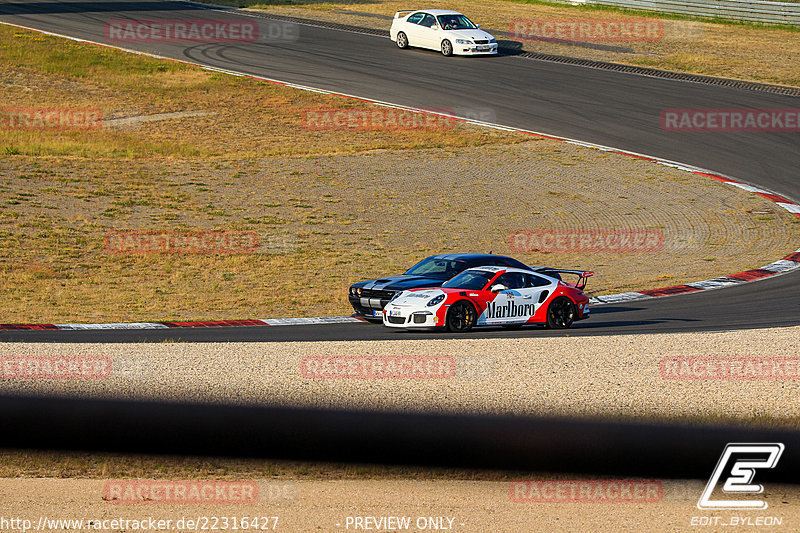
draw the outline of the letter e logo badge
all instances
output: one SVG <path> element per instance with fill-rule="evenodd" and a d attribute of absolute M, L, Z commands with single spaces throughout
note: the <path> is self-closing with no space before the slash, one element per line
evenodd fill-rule
<path fill-rule="evenodd" d="M 703 492 L 696 506 L 702 510 L 736 510 L 747 509 L 762 510 L 768 507 L 767 503 L 761 500 L 751 499 L 713 500 L 712 495 L 724 474 L 728 476 L 722 485 L 722 493 L 744 496 L 764 493 L 763 485 L 752 483 L 758 469 L 771 469 L 776 466 L 784 450 L 784 445 L 780 443 L 729 443 L 725 448 L 708 483 Z"/>

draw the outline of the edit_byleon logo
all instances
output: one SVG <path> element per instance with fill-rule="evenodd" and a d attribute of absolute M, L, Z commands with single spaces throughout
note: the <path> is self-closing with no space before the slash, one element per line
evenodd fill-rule
<path fill-rule="evenodd" d="M 784 450 L 784 443 L 729 443 L 725 448 L 708 483 L 705 488 L 697 504 L 698 509 L 705 510 L 740 510 L 745 509 L 760 510 L 767 509 L 768 505 L 765 501 L 751 497 L 763 493 L 764 489 L 762 485 L 753 482 L 757 470 L 771 469 L 775 468 Z M 713 493 L 720 483 L 723 476 L 727 476 L 722 486 L 722 493 L 741 497 L 741 499 L 713 499 Z"/>

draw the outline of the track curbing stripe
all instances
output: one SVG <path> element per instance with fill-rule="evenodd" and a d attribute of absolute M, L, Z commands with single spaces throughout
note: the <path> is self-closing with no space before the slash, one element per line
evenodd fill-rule
<path fill-rule="evenodd" d="M 305 325 L 316 324 L 331 324 L 342 323 L 361 322 L 364 320 L 350 316 L 332 316 L 330 317 L 291 318 L 266 319 L 262 320 L 266 325 L 273 326 Z"/>
<path fill-rule="evenodd" d="M 73 330 L 77 331 L 88 330 L 120 330 L 157 329 L 165 329 L 167 326 L 157 322 L 136 322 L 132 323 L 111 323 L 67 324 L 55 324 L 56 328 L 60 330 Z"/>

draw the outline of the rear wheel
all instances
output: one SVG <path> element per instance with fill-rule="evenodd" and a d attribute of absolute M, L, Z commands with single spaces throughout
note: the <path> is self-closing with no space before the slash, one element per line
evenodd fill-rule
<path fill-rule="evenodd" d="M 441 44 L 441 51 L 443 55 L 449 57 L 453 55 L 453 48 L 452 43 L 448 40 L 443 40 Z"/>
<path fill-rule="evenodd" d="M 549 305 L 547 311 L 547 320 L 546 324 L 548 328 L 559 329 L 569 328 L 572 324 L 576 316 L 576 312 L 575 305 L 567 297 L 561 296 L 552 301 Z"/>
<path fill-rule="evenodd" d="M 401 32 L 397 33 L 396 43 L 399 49 L 404 49 L 408 48 L 409 44 L 408 39 L 405 33 Z"/>
<path fill-rule="evenodd" d="M 446 315 L 446 325 L 447 331 L 454 332 L 465 332 L 471 330 L 475 323 L 477 316 L 475 309 L 469 302 L 461 301 L 450 306 Z"/>

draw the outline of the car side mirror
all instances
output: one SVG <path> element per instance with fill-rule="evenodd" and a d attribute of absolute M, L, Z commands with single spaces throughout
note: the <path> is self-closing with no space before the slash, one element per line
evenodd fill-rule
<path fill-rule="evenodd" d="M 490 292 L 495 293 L 497 293 L 504 290 L 507 290 L 507 287 L 504 285 L 499 283 L 494 285 L 490 288 Z"/>
<path fill-rule="evenodd" d="M 476 24 L 476 27 L 479 28 L 480 28 L 481 25 L 480 24 Z"/>

